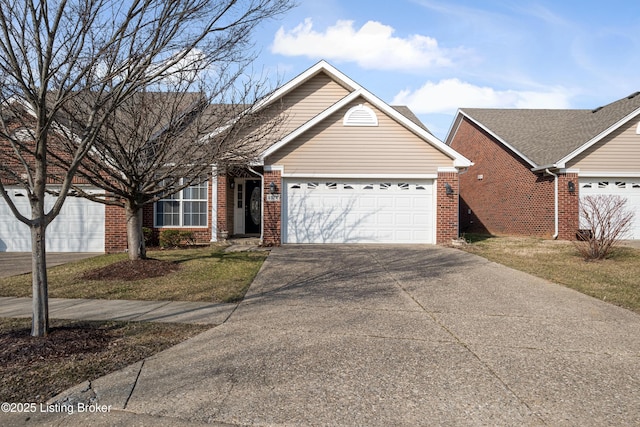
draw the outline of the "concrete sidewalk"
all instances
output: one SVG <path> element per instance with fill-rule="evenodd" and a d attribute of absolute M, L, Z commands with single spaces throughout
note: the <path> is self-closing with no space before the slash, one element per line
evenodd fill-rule
<path fill-rule="evenodd" d="M 287 246 L 273 250 L 241 304 L 224 323 L 163 352 L 107 376 L 79 385 L 58 396 L 49 403 L 104 410 L 108 413 L 52 411 L 29 414 L 0 414 L 0 425 L 360 425 L 375 426 L 464 425 L 518 426 L 556 425 L 571 426 L 640 425 L 640 319 L 638 315 L 571 290 L 457 250 L 430 246 L 322 246 Z"/>
<path fill-rule="evenodd" d="M 99 321 L 106 320 L 160 322 L 167 322 L 216 325 L 224 323 L 236 308 L 237 304 L 206 303 L 194 302 L 109 300 L 77 299 L 69 299 L 49 298 L 49 318 L 54 319 L 91 320 Z M 32 317 L 32 302 L 31 298 L 0 297 L 0 317 Z"/>

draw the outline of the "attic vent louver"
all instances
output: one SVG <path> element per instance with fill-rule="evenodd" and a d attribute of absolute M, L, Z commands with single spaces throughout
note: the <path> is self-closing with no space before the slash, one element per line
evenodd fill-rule
<path fill-rule="evenodd" d="M 374 111 L 370 108 L 361 104 L 348 110 L 344 117 L 343 122 L 343 126 L 378 126 L 378 120 L 376 115 Z"/>

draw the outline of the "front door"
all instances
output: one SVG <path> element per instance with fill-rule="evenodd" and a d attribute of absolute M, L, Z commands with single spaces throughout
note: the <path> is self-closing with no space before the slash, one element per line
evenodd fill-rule
<path fill-rule="evenodd" d="M 244 196 L 245 220 L 245 234 L 259 234 L 261 229 L 262 212 L 261 211 L 262 204 L 261 181 L 259 180 L 247 180 L 245 184 L 246 191 Z"/>

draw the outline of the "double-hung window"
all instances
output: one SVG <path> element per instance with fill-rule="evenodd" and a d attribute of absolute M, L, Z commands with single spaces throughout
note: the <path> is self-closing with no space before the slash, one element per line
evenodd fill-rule
<path fill-rule="evenodd" d="M 206 180 L 204 182 L 190 186 L 173 195 L 159 201 L 155 205 L 155 227 L 207 227 L 208 185 Z"/>

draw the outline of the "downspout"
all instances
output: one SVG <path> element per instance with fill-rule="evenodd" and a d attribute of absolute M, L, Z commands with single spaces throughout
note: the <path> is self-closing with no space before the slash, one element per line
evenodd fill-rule
<path fill-rule="evenodd" d="M 554 222 L 555 232 L 552 238 L 555 240 L 559 237 L 559 206 L 558 183 L 558 175 L 554 174 L 548 168 L 544 171 L 554 177 Z"/>
<path fill-rule="evenodd" d="M 263 245 L 264 227 L 264 176 L 250 167 L 248 167 L 248 170 L 253 173 L 261 177 L 261 215 L 260 234 L 260 238 L 259 242 L 261 247 Z"/>

